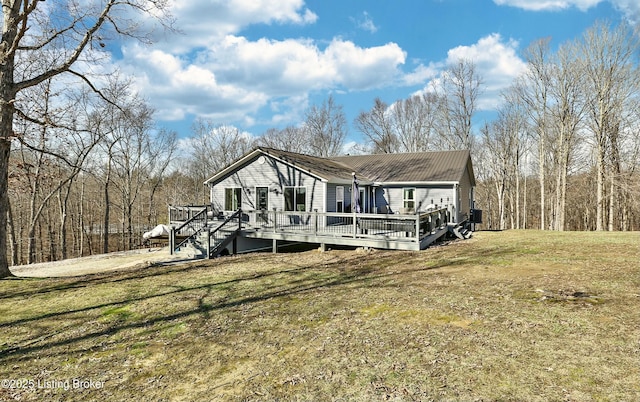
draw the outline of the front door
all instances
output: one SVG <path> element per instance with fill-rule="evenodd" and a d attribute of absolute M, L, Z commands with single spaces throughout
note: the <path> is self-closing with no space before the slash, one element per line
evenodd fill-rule
<path fill-rule="evenodd" d="M 259 210 L 267 210 L 268 208 L 268 188 L 266 187 L 257 187 L 256 190 L 256 209 Z"/>
<path fill-rule="evenodd" d="M 264 222 L 268 221 L 267 209 L 268 210 L 268 187 L 256 187 L 256 209 L 261 212 L 258 212 L 258 218 Z"/>

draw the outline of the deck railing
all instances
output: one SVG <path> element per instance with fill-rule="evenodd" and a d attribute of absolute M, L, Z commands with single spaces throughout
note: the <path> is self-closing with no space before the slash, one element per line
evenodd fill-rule
<path fill-rule="evenodd" d="M 169 206 L 169 223 L 182 222 L 186 222 L 190 220 L 195 216 L 201 214 L 204 208 L 209 212 L 213 211 L 211 205 L 191 205 L 187 206 Z"/>
<path fill-rule="evenodd" d="M 184 207 L 189 212 L 183 215 L 185 217 L 189 216 L 189 218 L 178 226 L 171 228 L 169 243 L 171 253 L 173 253 L 192 238 L 198 235 L 198 233 L 207 228 L 209 220 L 209 214 L 210 206 L 204 206 L 197 212 L 191 209 L 195 207 Z M 172 209 L 170 209 L 170 219 L 171 217 L 171 213 Z"/>
<path fill-rule="evenodd" d="M 308 235 L 322 237 L 341 237 L 370 239 L 381 238 L 417 242 L 439 229 L 444 228 L 450 220 L 450 211 L 444 208 L 435 210 L 413 214 L 386 214 L 302 212 L 291 211 L 261 210 L 241 211 L 238 216 L 234 216 L 239 229 L 278 233 Z M 175 229 L 176 241 L 195 235 L 206 227 L 210 230 L 220 226 L 226 217 L 216 215 L 210 206 L 171 207 L 170 212 L 171 223 L 180 223 L 179 217 L 190 218 Z"/>
<path fill-rule="evenodd" d="M 444 227 L 450 218 L 448 209 L 439 209 L 437 210 L 410 215 L 390 214 L 334 213 L 280 211 L 246 211 L 243 215 L 244 227 L 259 230 L 286 233 L 297 233 L 318 236 L 337 236 L 359 238 L 376 238 L 380 237 L 393 238 L 401 238 L 418 241 L 422 238 L 431 234 L 438 228 Z"/>

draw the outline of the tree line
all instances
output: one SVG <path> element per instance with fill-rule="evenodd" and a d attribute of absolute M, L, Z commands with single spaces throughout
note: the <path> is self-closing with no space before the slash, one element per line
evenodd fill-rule
<path fill-rule="evenodd" d="M 169 205 L 203 205 L 209 201 L 203 181 L 257 145 L 325 157 L 344 153 L 349 125 L 342 107 L 332 96 L 308 108 L 301 123 L 255 136 L 205 118 L 196 120 L 188 138 L 179 139 L 177 133 L 157 128 L 153 109 L 136 92 L 131 81 L 117 73 L 99 77 L 72 69 L 80 54 L 93 54 L 93 63 L 99 64 L 99 54 L 91 53 L 92 43 L 102 44 L 96 35 L 105 21 L 113 25 L 108 33 L 136 35 L 133 27 L 119 26 L 111 8 L 123 5 L 150 12 L 143 4 L 166 10 L 164 2 L 127 1 L 111 2 L 96 15 L 105 15 L 105 20 L 68 19 L 70 27 L 35 32 L 26 45 L 20 42 L 30 35 L 18 24 L 6 19 L 12 15 L 18 22 L 38 10 L 35 3 L 5 0 L 2 56 L 11 62 L 13 82 L 0 72 L 0 145 L 5 159 L 0 158 L 0 190 L 6 189 L 5 198 L 0 197 L 1 246 L 0 277 L 8 274 L 5 266 L 54 260 L 139 247 L 143 232 L 166 220 Z M 627 26 L 598 23 L 580 37 L 553 50 L 548 38 L 534 42 L 524 53 L 528 68 L 502 95 L 503 101 L 495 119 L 474 126 L 484 82 L 472 60 L 458 60 L 424 91 L 388 105 L 377 97 L 370 109 L 361 111 L 352 124 L 365 140 L 345 152 L 354 153 L 386 153 L 471 149 L 477 181 L 476 204 L 485 211 L 483 229 L 534 228 L 558 230 L 640 230 L 640 187 L 636 170 L 640 164 L 640 74 L 638 70 L 638 34 Z M 66 58 L 49 51 L 48 59 L 39 51 L 65 34 Z"/>

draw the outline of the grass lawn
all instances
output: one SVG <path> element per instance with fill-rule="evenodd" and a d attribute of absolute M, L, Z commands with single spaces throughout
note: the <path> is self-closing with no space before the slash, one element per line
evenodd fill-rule
<path fill-rule="evenodd" d="M 478 232 L 473 239 L 419 252 L 365 251 L 311 251 L 287 254 L 260 254 L 62 279 L 7 279 L 0 282 L 0 400 L 316 400 L 518 400 L 625 401 L 640 400 L 640 233 L 559 233 L 532 231 Z"/>

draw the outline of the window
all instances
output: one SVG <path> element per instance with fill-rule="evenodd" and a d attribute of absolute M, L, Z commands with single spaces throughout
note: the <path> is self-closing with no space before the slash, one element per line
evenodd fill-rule
<path fill-rule="evenodd" d="M 261 210 L 267 210 L 268 208 L 268 188 L 266 187 L 256 187 L 256 209 Z"/>
<path fill-rule="evenodd" d="M 224 207 L 226 211 L 234 211 L 239 209 L 242 205 L 241 198 L 242 188 L 225 188 L 225 205 Z"/>
<path fill-rule="evenodd" d="M 284 190 L 285 207 L 285 211 L 297 211 L 299 212 L 306 211 L 306 187 L 285 187 Z"/>
<path fill-rule="evenodd" d="M 336 212 L 340 213 L 344 212 L 344 186 L 337 186 L 336 189 Z"/>
<path fill-rule="evenodd" d="M 411 210 L 415 210 L 415 193 L 416 189 L 414 188 L 404 188 L 403 191 L 403 208 Z"/>

